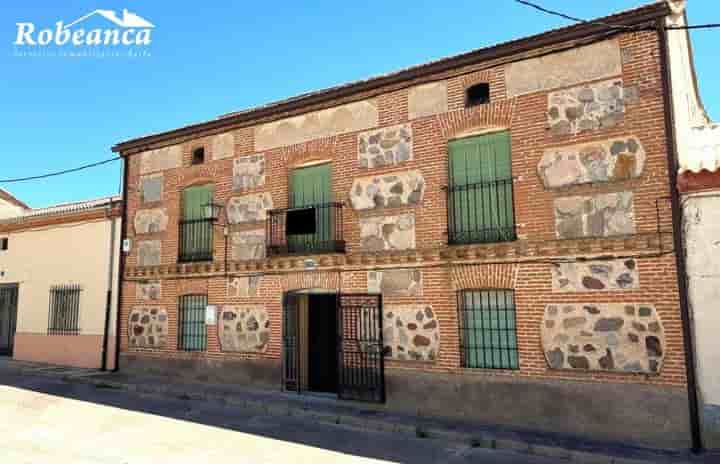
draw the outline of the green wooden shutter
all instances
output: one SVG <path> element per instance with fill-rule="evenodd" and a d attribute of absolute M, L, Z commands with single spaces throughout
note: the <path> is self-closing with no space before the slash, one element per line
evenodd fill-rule
<path fill-rule="evenodd" d="M 510 137 L 508 131 L 452 141 L 449 145 L 450 181 L 450 196 L 449 200 L 450 216 L 451 241 L 463 243 L 504 241 L 514 239 L 514 229 Z"/>
<path fill-rule="evenodd" d="M 323 164 L 293 170 L 291 177 L 291 208 L 297 208 L 324 205 L 330 204 L 332 200 L 331 177 L 331 164 Z M 301 252 L 305 249 L 321 250 L 323 246 L 329 246 L 333 238 L 333 213 L 332 208 L 326 206 L 316 208 L 316 233 L 289 237 L 288 244 L 293 251 Z"/>
<path fill-rule="evenodd" d="M 181 235 L 181 261 L 199 261 L 212 259 L 213 237 L 213 223 L 206 219 L 206 205 L 212 202 L 214 193 L 214 185 L 204 185 L 185 188 L 183 192 L 183 221 Z"/>
<path fill-rule="evenodd" d="M 214 185 L 203 185 L 201 186 L 195 186 L 186 188 L 183 192 L 183 219 L 190 220 L 205 219 L 205 210 L 204 206 L 213 201 Z"/>

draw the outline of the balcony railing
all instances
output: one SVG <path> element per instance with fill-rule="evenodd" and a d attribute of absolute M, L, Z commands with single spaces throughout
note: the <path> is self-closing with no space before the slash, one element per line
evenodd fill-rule
<path fill-rule="evenodd" d="M 269 211 L 266 228 L 267 255 L 272 256 L 296 254 L 344 253 L 345 249 L 345 243 L 343 239 L 343 230 L 342 203 L 334 202 L 286 209 L 277 209 Z M 315 230 L 311 233 L 297 233 L 303 232 L 303 227 L 310 227 L 304 230 Z M 312 223 L 314 219 L 314 228 Z"/>
<path fill-rule="evenodd" d="M 513 178 L 491 181 L 447 186 L 448 202 L 448 244 L 488 243 L 516 240 L 516 234 L 513 199 Z"/>
<path fill-rule="evenodd" d="M 178 262 L 213 261 L 213 223 L 212 219 L 196 219 L 194 220 L 186 220 L 180 221 L 179 232 L 180 246 Z"/>

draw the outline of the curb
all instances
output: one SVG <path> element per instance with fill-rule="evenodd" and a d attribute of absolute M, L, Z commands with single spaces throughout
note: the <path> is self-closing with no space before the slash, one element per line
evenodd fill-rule
<path fill-rule="evenodd" d="M 439 426 L 423 426 L 406 422 L 396 422 L 375 418 L 366 418 L 340 412 L 324 411 L 287 403 L 274 404 L 263 401 L 209 393 L 199 394 L 190 390 L 165 386 L 150 386 L 124 383 L 84 376 L 64 376 L 62 381 L 93 385 L 97 388 L 117 389 L 155 397 L 208 401 L 230 405 L 270 416 L 290 416 L 322 423 L 348 426 L 365 430 L 397 433 L 422 438 L 436 439 L 465 444 L 475 448 L 496 449 L 555 459 L 559 461 L 586 464 L 687 464 L 704 462 L 684 456 L 670 456 L 661 452 L 655 453 L 651 451 L 634 452 L 632 457 L 624 457 L 600 452 L 584 451 L 546 444 L 540 444 L 517 437 L 507 437 L 485 431 L 471 432 L 458 431 Z"/>

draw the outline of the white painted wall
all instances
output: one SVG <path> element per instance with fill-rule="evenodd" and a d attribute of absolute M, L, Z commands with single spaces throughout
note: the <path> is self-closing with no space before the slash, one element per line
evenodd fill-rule
<path fill-rule="evenodd" d="M 106 294 L 110 280 L 109 279 L 111 227 L 115 226 L 114 273 L 113 282 L 114 292 L 112 314 L 116 313 L 119 253 L 120 219 L 103 219 L 90 222 L 62 224 L 1 235 L 9 238 L 9 249 L 0 253 L 0 283 L 19 283 L 17 333 L 45 334 L 47 330 L 50 286 L 74 283 L 82 285 L 83 289 L 80 300 L 80 328 L 83 335 L 103 335 L 106 309 Z M 114 334 L 114 319 L 110 327 L 110 336 Z"/>
<path fill-rule="evenodd" d="M 704 445 L 708 448 L 720 448 L 720 353 L 720 258 L 720 191 L 683 195 L 682 201 L 688 286 L 696 360 L 696 369 Z M 710 122 L 699 98 L 691 52 L 689 34 L 683 30 L 669 30 L 668 35 L 668 46 L 673 94 L 673 106 L 679 162 L 679 174 L 685 171 L 698 172 L 704 169 L 715 171 L 720 168 L 720 127 Z M 682 26 L 686 24 L 685 10 L 687 5 L 686 0 L 667 0 L 674 13 L 667 21 L 668 25 Z"/>
<path fill-rule="evenodd" d="M 4 219 L 17 216 L 21 214 L 24 210 L 23 208 L 16 205 L 5 200 L 0 198 L 0 219 Z"/>

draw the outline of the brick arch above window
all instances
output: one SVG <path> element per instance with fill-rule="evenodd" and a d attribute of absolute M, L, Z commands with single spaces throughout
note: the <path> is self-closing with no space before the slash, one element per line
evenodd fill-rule
<path fill-rule="evenodd" d="M 490 129 L 499 128 L 510 128 L 513 120 L 516 103 L 516 99 L 509 99 L 470 108 L 466 110 L 461 110 L 445 114 L 439 117 L 440 121 L 440 128 L 441 132 L 446 139 L 457 138 L 463 134 L 475 133 Z"/>
<path fill-rule="evenodd" d="M 453 266 L 451 269 L 451 281 L 454 290 L 479 289 L 515 289 L 516 278 L 519 267 L 517 264 L 491 264 L 489 265 L 479 265 Z"/>
<path fill-rule="evenodd" d="M 281 158 L 286 164 L 289 169 L 301 166 L 310 163 L 318 161 L 331 161 L 335 158 L 337 141 L 337 137 L 328 137 L 314 140 L 291 146 L 281 148 Z"/>
<path fill-rule="evenodd" d="M 200 294 L 201 295 L 208 295 L 208 279 L 177 279 L 177 285 L 176 292 L 178 297 L 183 296 Z"/>

